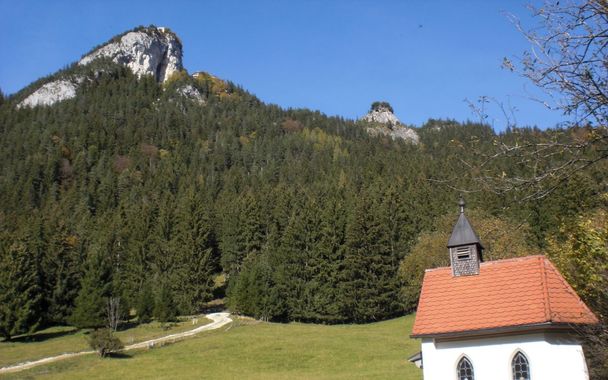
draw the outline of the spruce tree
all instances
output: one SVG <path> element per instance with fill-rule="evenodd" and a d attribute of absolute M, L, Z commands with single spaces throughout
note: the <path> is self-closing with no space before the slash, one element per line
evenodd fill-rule
<path fill-rule="evenodd" d="M 279 251 L 282 256 L 279 272 L 282 292 L 288 306 L 289 318 L 295 320 L 310 321 L 315 319 L 312 306 L 320 284 L 315 276 L 319 269 L 319 265 L 323 265 L 322 260 L 317 254 L 317 245 L 319 238 L 319 220 L 318 216 L 319 210 L 313 199 L 305 195 L 293 205 L 293 212 L 280 243 Z"/>
<path fill-rule="evenodd" d="M 180 197 L 181 201 L 177 211 L 177 222 L 173 245 L 175 251 L 176 269 L 172 281 L 172 288 L 176 297 L 176 302 L 180 311 L 187 314 L 200 312 L 205 303 L 212 299 L 213 281 L 213 274 L 216 270 L 218 265 L 216 257 L 216 245 L 215 238 L 211 223 L 211 217 L 208 204 L 203 197 L 195 195 L 194 189 L 190 189 L 184 196 Z"/>
<path fill-rule="evenodd" d="M 277 284 L 274 271 L 276 270 L 270 264 L 267 253 L 263 253 L 254 260 L 248 260 L 244 263 L 241 271 L 229 291 L 229 304 L 231 309 L 235 312 L 253 316 L 264 321 L 275 320 L 282 320 L 285 318 L 287 309 L 286 301 L 282 295 L 281 286 Z"/>
<path fill-rule="evenodd" d="M 156 299 L 154 310 L 154 316 L 158 321 L 162 323 L 171 322 L 175 320 L 176 316 L 176 309 L 175 304 L 173 299 L 173 295 L 169 287 L 165 284 L 161 285 L 161 286 Z"/>
<path fill-rule="evenodd" d="M 146 323 L 150 322 L 154 312 L 155 303 L 153 291 L 150 285 L 147 281 L 143 286 L 140 292 L 137 304 L 137 315 L 139 323 Z"/>
<path fill-rule="evenodd" d="M 389 241 L 389 235 L 379 216 L 382 211 L 380 206 L 375 197 L 367 189 L 363 196 L 358 200 L 354 210 L 350 217 L 346 233 L 346 248 L 344 262 L 343 280 L 341 288 L 344 301 L 344 312 L 349 319 L 359 323 L 383 319 L 395 314 L 398 307 L 398 297 L 397 266 L 393 264 L 394 260 L 391 253 Z"/>
<path fill-rule="evenodd" d="M 80 269 L 82 264 L 78 250 L 78 237 L 69 231 L 68 227 L 63 223 L 58 223 L 58 225 L 50 227 L 50 240 L 45 253 L 42 265 L 43 265 L 47 286 L 45 290 L 45 297 L 47 308 L 46 319 L 54 323 L 65 323 L 73 311 L 74 303 L 79 291 Z"/>
<path fill-rule="evenodd" d="M 315 253 L 316 257 L 314 270 L 316 274 L 315 278 L 318 285 L 315 292 L 312 305 L 316 322 L 338 323 L 345 320 L 341 306 L 343 301 L 340 294 L 340 288 L 341 272 L 343 268 L 346 220 L 346 214 L 344 202 L 341 195 L 329 196 L 320 212 L 321 220 L 318 227 L 319 233 L 319 239 L 316 245 Z"/>
<path fill-rule="evenodd" d="M 74 310 L 68 322 L 79 328 L 97 328 L 106 325 L 106 313 L 107 301 L 111 294 L 112 278 L 112 271 L 110 263 L 103 250 L 99 247 L 89 254 L 90 256 L 85 264 L 85 271 L 81 283 L 81 288 L 76 300 Z"/>
<path fill-rule="evenodd" d="M 17 241 L 8 246 L 4 236 L 0 245 L 0 333 L 6 340 L 10 340 L 14 335 L 32 332 L 36 329 L 42 318 L 41 307 L 42 295 L 39 283 L 39 273 L 33 256 L 23 241 Z"/>

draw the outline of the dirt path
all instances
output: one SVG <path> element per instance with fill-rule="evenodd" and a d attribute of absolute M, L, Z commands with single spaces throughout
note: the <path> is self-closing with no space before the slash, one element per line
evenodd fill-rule
<path fill-rule="evenodd" d="M 233 321 L 227 312 L 213 313 L 204 316 L 214 322 L 187 331 L 145 341 L 125 346 L 124 351 L 143 348 L 151 348 L 158 344 L 169 342 L 174 342 L 181 339 L 192 336 L 204 331 L 217 329 Z M 0 368 L 0 374 L 22 371 L 33 367 L 58 361 L 79 356 L 95 353 L 95 351 L 82 351 L 74 353 L 66 353 L 59 355 Z"/>

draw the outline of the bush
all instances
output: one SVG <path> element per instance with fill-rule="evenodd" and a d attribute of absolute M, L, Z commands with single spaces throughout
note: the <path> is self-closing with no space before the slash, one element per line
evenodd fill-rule
<path fill-rule="evenodd" d="M 119 338 L 114 335 L 110 329 L 97 329 L 91 333 L 88 339 L 89 344 L 92 349 L 98 352 L 101 357 L 105 357 L 111 353 L 122 349 L 124 346 Z"/>

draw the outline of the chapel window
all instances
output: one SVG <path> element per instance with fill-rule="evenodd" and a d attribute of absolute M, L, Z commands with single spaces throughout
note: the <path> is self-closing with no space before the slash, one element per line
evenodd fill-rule
<path fill-rule="evenodd" d="M 512 361 L 512 368 L 513 380 L 530 380 L 530 373 L 528 360 L 525 355 L 521 352 L 517 352 Z"/>
<path fill-rule="evenodd" d="M 470 361 L 466 357 L 462 357 L 458 363 L 457 370 L 457 376 L 458 380 L 474 380 L 474 372 L 473 367 Z"/>

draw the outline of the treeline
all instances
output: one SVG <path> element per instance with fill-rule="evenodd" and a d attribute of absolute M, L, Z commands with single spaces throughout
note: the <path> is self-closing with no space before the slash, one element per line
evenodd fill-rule
<path fill-rule="evenodd" d="M 416 146 L 384 138 L 370 138 L 359 124 L 306 110 L 285 110 L 265 104 L 233 84 L 205 75 L 196 80 L 180 74 L 163 87 L 150 78 L 137 79 L 128 69 L 102 62 L 104 70 L 77 68 L 88 77 L 76 98 L 48 107 L 15 110 L 15 105 L 26 93 L 6 98 L 0 105 L 0 334 L 8 337 L 48 324 L 67 323 L 83 326 L 103 325 L 103 314 L 109 299 L 119 299 L 124 319 L 133 312 L 144 321 L 154 314 L 159 318 L 170 310 L 183 314 L 197 313 L 209 300 L 226 295 L 232 310 L 268 320 L 334 323 L 375 321 L 404 313 L 412 303 L 402 298 L 403 278 L 398 272 L 402 260 L 408 255 L 421 232 L 434 231 L 437 218 L 455 212 L 456 193 L 452 188 L 476 186 L 465 175 L 446 186 L 438 180 L 469 171 L 466 162 L 477 162 L 501 140 L 543 139 L 554 132 L 523 129 L 497 136 L 488 125 L 431 120 L 419 130 L 422 144 Z M 560 219 L 594 207 L 604 177 L 591 169 L 574 177 L 551 198 L 517 205 L 511 195 L 476 191 L 467 196 L 468 203 L 490 215 L 507 219 L 515 223 L 530 222 L 525 236 L 534 247 L 542 247 L 548 234 L 560 227 Z M 183 97 L 174 90 L 184 84 L 195 86 L 206 98 L 204 106 Z M 497 161 L 494 170 L 524 174 L 525 169 Z"/>

